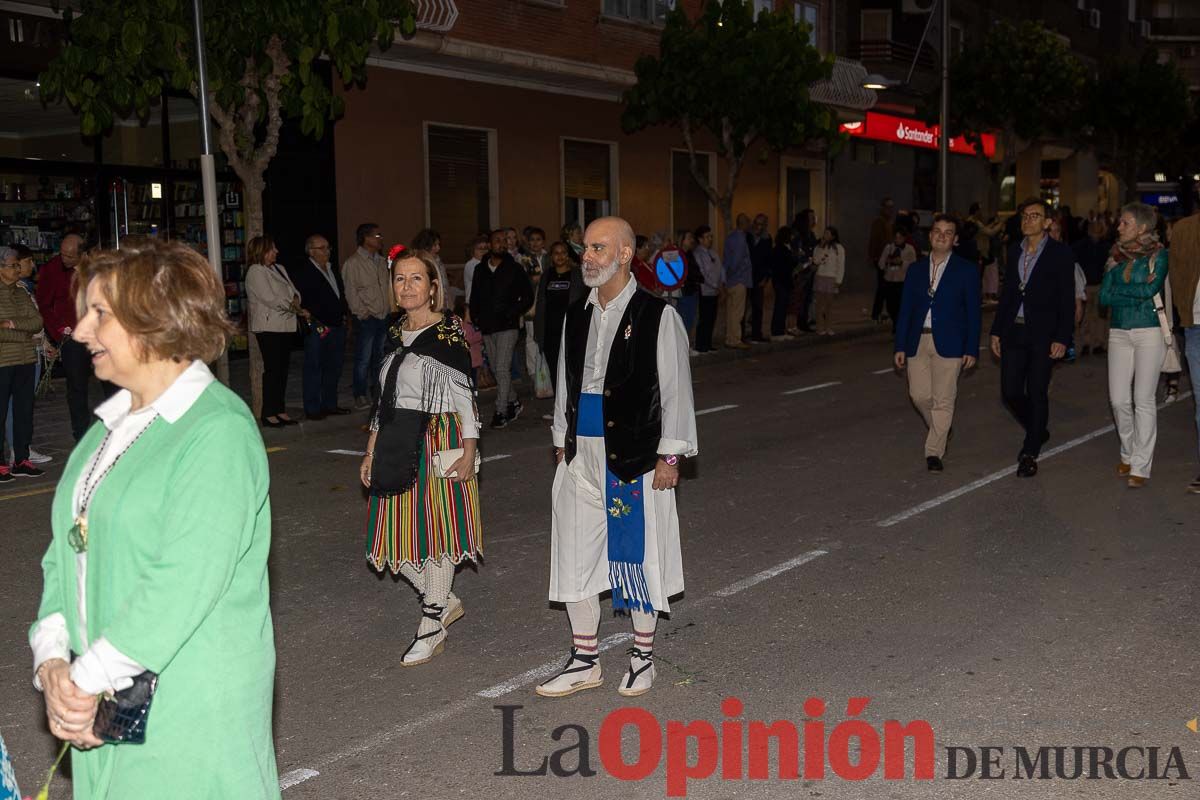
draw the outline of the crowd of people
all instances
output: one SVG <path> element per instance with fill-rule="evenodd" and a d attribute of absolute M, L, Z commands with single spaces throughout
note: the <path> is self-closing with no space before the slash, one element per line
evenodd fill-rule
<path fill-rule="evenodd" d="M 49 730 L 70 747 L 77 798 L 153 796 L 169 779 L 244 798 L 279 798 L 271 730 L 274 653 L 267 575 L 271 522 L 268 465 L 257 428 L 296 425 L 284 404 L 290 353 L 302 338 L 304 417 L 315 422 L 355 411 L 337 403 L 348 335 L 353 337 L 352 393 L 356 410 L 369 411 L 361 466 L 366 559 L 373 569 L 401 574 L 417 592 L 420 617 L 400 665 L 426 665 L 445 650 L 449 628 L 467 612 L 453 589 L 456 568 L 484 553 L 479 486 L 479 387 L 488 376 L 497 385 L 491 428 L 504 428 L 523 411 L 513 379 L 523 367 L 530 391 L 555 399 L 549 434 L 558 464 L 551 488 L 550 601 L 565 603 L 572 639 L 563 668 L 535 689 L 543 697 L 562 697 L 603 685 L 598 638 L 601 593 L 630 614 L 634 640 L 617 692 L 634 697 L 652 689 L 657 618 L 684 587 L 675 491 L 683 462 L 699 452 L 689 358 L 710 351 L 719 304 L 725 303 L 727 348 L 831 331 L 830 315 L 847 268 L 838 231 L 806 211 L 771 235 L 767 216 L 739 214 L 718 255 L 710 228 L 641 237 L 619 217 L 566 226 L 552 243 L 540 228 L 494 230 L 473 240 L 461 287 L 450 282 L 433 229 L 387 249 L 377 223 L 358 225 L 355 252 L 336 269 L 325 236 L 308 236 L 305 263 L 285 269 L 269 235 L 248 242 L 249 327 L 262 354 L 262 408 L 258 418 L 204 366 L 223 352 L 233 331 L 224 309 L 224 290 L 203 258 L 182 244 L 132 237 L 117 250 L 80 253 L 82 242 L 69 236 L 31 291 L 23 251 L 0 248 L 0 407 L 13 424 L 5 476 L 38 476 L 30 450 L 33 396 L 47 358 L 62 360 L 75 446 L 56 488 L 41 607 L 30 631 L 35 685 L 43 693 Z M 999 271 L 988 348 L 1000 360 L 1000 397 L 1023 428 L 1016 475 L 1033 478 L 1050 433 L 1049 382 L 1071 348 L 1107 356 L 1109 397 L 1120 444 L 1115 473 L 1134 489 L 1149 482 L 1156 439 L 1156 391 L 1163 371 L 1179 376 L 1178 327 L 1194 364 L 1200 353 L 1200 213 L 1161 230 L 1156 210 L 1136 202 L 1121 209 L 1112 230 L 1099 216 L 1084 225 L 1036 197 L 1021 204 Z M 978 362 L 989 282 L 978 239 L 995 226 L 938 213 L 927 231 L 885 201 L 870 233 L 881 301 L 894 325 L 894 366 L 906 373 L 909 395 L 928 428 L 924 449 L 927 470 L 941 472 L 953 426 L 959 376 Z M 107 398 L 92 411 L 86 401 L 93 372 Z M 198 742 L 196 729 L 224 731 Z"/>

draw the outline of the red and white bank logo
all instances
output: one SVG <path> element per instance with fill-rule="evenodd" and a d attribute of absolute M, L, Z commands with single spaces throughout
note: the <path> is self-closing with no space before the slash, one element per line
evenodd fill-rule
<path fill-rule="evenodd" d="M 929 145 L 937 143 L 935 133 L 931 130 L 913 127 L 907 127 L 902 123 L 900 123 L 897 130 L 897 140 L 904 142 L 912 142 Z"/>
<path fill-rule="evenodd" d="M 842 722 L 826 723 L 827 702 L 812 696 L 803 703 L 804 720 L 744 720 L 744 704 L 737 697 L 727 697 L 720 705 L 721 720 L 662 721 L 645 708 L 633 706 L 613 710 L 601 721 L 595 750 L 592 745 L 593 734 L 584 725 L 564 724 L 552 730 L 550 750 L 526 743 L 519 755 L 515 732 L 520 705 L 494 705 L 501 715 L 502 766 L 494 775 L 518 777 L 595 777 L 595 761 L 610 777 L 632 782 L 649 782 L 662 767 L 665 797 L 686 797 L 694 781 L 829 780 L 861 781 L 874 777 L 895 781 L 916 780 L 1163 780 L 1171 782 L 1191 780 L 1179 747 L 1142 745 L 1118 747 L 1099 745 L 1001 746 L 937 746 L 934 728 L 926 720 L 870 722 L 863 717 L 872 698 L 849 697 Z M 622 747 L 624 741 L 636 741 L 636 748 Z"/>

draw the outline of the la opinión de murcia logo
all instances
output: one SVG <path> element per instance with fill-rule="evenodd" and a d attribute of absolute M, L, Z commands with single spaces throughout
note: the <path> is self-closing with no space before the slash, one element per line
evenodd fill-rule
<path fill-rule="evenodd" d="M 909 141 L 927 144 L 935 144 L 935 137 L 934 132 L 911 127 L 907 127 L 902 123 L 900 123 L 896 134 L 899 141 Z"/>
<path fill-rule="evenodd" d="M 494 705 L 501 714 L 502 766 L 494 775 L 517 777 L 595 777 L 594 757 L 609 776 L 624 781 L 646 781 L 663 767 L 666 797 L 687 797 L 689 782 L 719 778 L 723 781 L 822 780 L 827 777 L 859 782 L 880 775 L 886 780 L 934 780 L 937 772 L 946 780 L 1056 779 L 1191 780 L 1179 747 L 1039 746 L 945 746 L 942 770 L 936 770 L 936 737 L 930 722 L 885 720 L 880 728 L 861 718 L 872 698 L 850 697 L 845 706 L 846 719 L 830 726 L 824 720 L 828 704 L 820 697 L 810 697 L 803 703 L 804 720 L 743 720 L 744 704 L 737 697 L 727 697 L 719 707 L 723 718 L 717 723 L 701 720 L 663 722 L 644 708 L 633 706 L 613 710 L 601 722 L 595 754 L 590 731 L 580 724 L 564 724 L 551 731 L 552 752 L 518 758 L 515 729 L 519 705 Z"/>

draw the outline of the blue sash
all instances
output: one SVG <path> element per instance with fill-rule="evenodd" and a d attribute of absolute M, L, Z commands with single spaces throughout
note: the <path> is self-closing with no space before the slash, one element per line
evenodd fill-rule
<path fill-rule="evenodd" d="M 614 609 L 638 609 L 647 613 L 654 612 L 644 574 L 645 534 L 644 497 L 644 476 L 639 475 L 633 482 L 622 482 L 611 470 L 606 469 L 605 504 L 607 515 L 607 543 L 610 585 L 612 589 L 612 604 Z M 581 437 L 603 438 L 605 428 L 603 416 L 603 400 L 601 394 L 583 393 L 580 397 L 576 434 Z"/>

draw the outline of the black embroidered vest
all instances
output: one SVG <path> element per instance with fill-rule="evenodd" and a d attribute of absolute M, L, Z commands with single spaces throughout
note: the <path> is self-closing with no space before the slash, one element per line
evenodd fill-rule
<path fill-rule="evenodd" d="M 609 354 L 605 376 L 602 402 L 605 433 L 605 448 L 608 468 L 623 481 L 630 482 L 654 468 L 658 455 L 662 413 L 657 364 L 658 333 L 665 301 L 639 289 L 632 296 L 620 321 Z M 567 385 L 565 456 L 569 464 L 576 454 L 576 433 L 586 351 L 593 310 L 584 297 L 568 307 L 565 324 L 565 376 Z"/>

